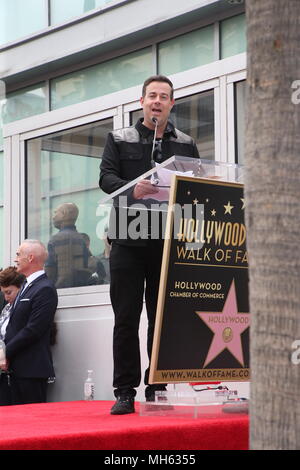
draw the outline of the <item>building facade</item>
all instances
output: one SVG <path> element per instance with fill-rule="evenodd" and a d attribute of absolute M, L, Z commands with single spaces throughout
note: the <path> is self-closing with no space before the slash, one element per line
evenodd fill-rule
<path fill-rule="evenodd" d="M 158 73 L 168 75 L 174 84 L 176 104 L 172 111 L 172 120 L 178 128 L 195 138 L 201 158 L 243 164 L 244 111 L 246 68 L 246 34 L 244 4 L 241 0 L 73 0 L 3 0 L 0 5 L 0 183 L 0 268 L 13 264 L 16 248 L 24 238 L 38 238 L 47 245 L 58 229 L 53 226 L 52 213 L 62 204 L 73 202 L 80 211 L 75 225 L 78 232 L 87 234 L 90 242 L 91 266 L 81 265 L 78 252 L 76 269 L 82 271 L 86 279 L 78 286 L 71 281 L 59 290 L 59 306 L 57 314 L 58 341 L 53 350 L 57 379 L 51 390 L 50 399 L 57 401 L 82 399 L 86 369 L 94 369 L 97 399 L 112 399 L 112 338 L 113 316 L 109 296 L 109 271 L 102 279 L 97 266 L 98 261 L 107 271 L 107 258 L 105 237 L 108 213 L 98 205 L 103 195 L 98 186 L 99 166 L 106 135 L 110 130 L 132 125 L 141 113 L 139 100 L 143 81 L 149 76 Z M 141 320 L 141 343 L 145 345 L 145 317 Z M 63 263 L 76 255 L 70 250 Z M 98 274 L 97 280 L 90 278 L 90 272 Z M 146 356 L 141 359 L 146 365 Z"/>

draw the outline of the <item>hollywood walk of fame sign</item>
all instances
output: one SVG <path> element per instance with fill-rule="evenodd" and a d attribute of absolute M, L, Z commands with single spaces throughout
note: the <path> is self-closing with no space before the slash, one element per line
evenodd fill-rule
<path fill-rule="evenodd" d="M 246 381 L 250 380 L 249 357 L 249 334 L 250 318 L 248 300 L 248 258 L 246 246 L 246 231 L 244 223 L 244 209 L 243 188 L 241 184 L 179 176 L 174 176 L 170 194 L 169 206 L 156 321 L 150 372 L 150 383 L 159 383 L 225 381 Z"/>

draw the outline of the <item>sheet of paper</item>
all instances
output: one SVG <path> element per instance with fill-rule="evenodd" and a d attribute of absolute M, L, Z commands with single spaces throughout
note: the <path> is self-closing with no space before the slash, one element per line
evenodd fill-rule
<path fill-rule="evenodd" d="M 169 192 L 171 184 L 172 176 L 174 174 L 182 176 L 193 176 L 193 171 L 182 172 L 169 170 L 165 168 L 158 168 L 155 176 L 158 180 L 158 184 L 154 187 L 157 187 L 158 191 L 157 193 L 149 195 L 145 195 L 143 199 L 147 199 L 151 198 L 160 201 L 168 201 L 169 197 Z"/>

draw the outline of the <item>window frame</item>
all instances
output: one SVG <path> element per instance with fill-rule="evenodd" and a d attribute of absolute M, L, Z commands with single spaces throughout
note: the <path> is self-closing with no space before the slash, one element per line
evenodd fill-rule
<path fill-rule="evenodd" d="M 6 248 L 4 259 L 4 265 L 9 265 L 13 263 L 15 256 L 15 252 L 21 240 L 25 238 L 26 216 L 26 141 L 52 133 L 95 122 L 112 117 L 114 130 L 130 125 L 130 113 L 141 108 L 139 98 L 142 86 L 140 85 L 87 101 L 37 115 L 5 125 L 3 129 L 4 143 L 4 176 L 5 180 L 4 195 L 4 240 Z M 215 160 L 235 163 L 234 88 L 234 82 L 246 78 L 246 52 L 229 58 L 179 73 L 169 77 L 174 84 L 175 98 L 180 98 L 214 89 L 215 127 Z M 59 289 L 59 296 L 65 299 L 66 304 L 70 303 L 74 306 L 99 304 L 99 302 L 110 303 L 109 296 L 109 285 L 89 286 L 77 288 Z M 70 296 L 78 300 L 69 301 Z"/>
<path fill-rule="evenodd" d="M 51 23 L 51 0 L 43 0 L 44 4 L 45 23 L 47 24 L 43 29 L 33 31 L 26 36 L 22 36 L 16 39 L 0 44 L 0 52 L 13 47 L 26 43 L 44 36 L 52 32 L 58 31 L 60 30 L 85 21 L 89 19 L 107 12 L 108 11 L 119 7 L 126 3 L 132 2 L 137 0 L 115 0 L 108 4 L 101 7 L 97 7 L 84 13 L 80 15 L 75 16 L 64 21 L 57 23 Z"/>

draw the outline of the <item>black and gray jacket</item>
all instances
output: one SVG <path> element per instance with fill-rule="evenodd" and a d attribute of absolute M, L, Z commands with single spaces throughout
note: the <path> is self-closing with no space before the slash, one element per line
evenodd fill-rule
<path fill-rule="evenodd" d="M 151 156 L 154 132 L 142 124 L 142 118 L 134 126 L 114 131 L 109 133 L 106 142 L 100 167 L 99 187 L 106 193 L 111 194 L 129 182 L 137 178 L 151 169 Z M 159 162 L 160 163 L 175 155 L 177 155 L 194 158 L 199 158 L 198 150 L 194 141 L 191 137 L 175 128 L 169 121 L 161 141 L 161 154 Z"/>

